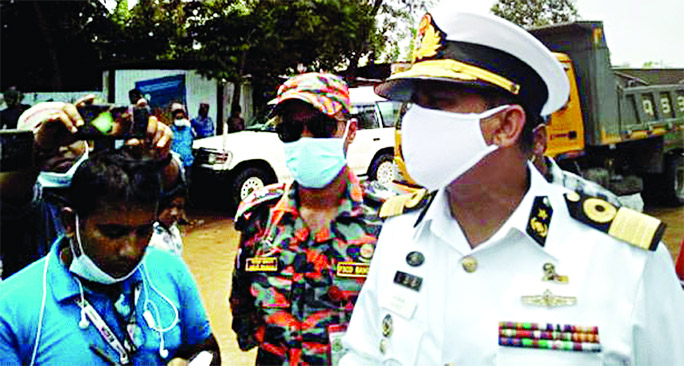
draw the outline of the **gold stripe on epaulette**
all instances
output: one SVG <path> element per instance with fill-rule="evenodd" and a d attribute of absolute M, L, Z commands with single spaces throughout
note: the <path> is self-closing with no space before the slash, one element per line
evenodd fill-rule
<path fill-rule="evenodd" d="M 418 189 L 410 194 L 405 194 L 393 197 L 389 199 L 381 206 L 379 214 L 380 218 L 385 218 L 399 215 L 404 213 L 405 209 L 413 209 L 419 206 L 423 201 L 427 193 L 427 189 Z"/>
<path fill-rule="evenodd" d="M 411 195 L 406 194 L 389 198 L 381 207 L 379 214 L 380 217 L 384 219 L 385 218 L 399 215 L 403 212 L 405 204 L 411 199 Z"/>
<path fill-rule="evenodd" d="M 637 247 L 647 250 L 652 250 L 654 236 L 656 235 L 661 223 L 659 219 L 622 207 L 617 212 L 607 233 L 612 236 L 627 242 Z"/>
<path fill-rule="evenodd" d="M 418 189 L 410 196 L 408 201 L 405 203 L 405 207 L 408 208 L 413 208 L 421 202 L 425 196 L 428 190 L 424 189 Z"/>

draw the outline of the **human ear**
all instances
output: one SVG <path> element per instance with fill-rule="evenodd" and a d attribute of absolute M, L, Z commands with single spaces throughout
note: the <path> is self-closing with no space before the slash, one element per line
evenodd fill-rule
<path fill-rule="evenodd" d="M 547 133 L 545 124 L 539 124 L 533 131 L 533 152 L 535 156 L 542 156 L 547 148 Z"/>
<path fill-rule="evenodd" d="M 65 229 L 67 237 L 71 237 L 75 234 L 76 226 L 76 221 L 75 219 L 76 215 L 72 208 L 68 207 L 63 207 L 60 212 L 60 218 L 63 225 Z"/>
<path fill-rule="evenodd" d="M 526 121 L 526 115 L 524 109 L 519 105 L 511 105 L 508 109 L 495 116 L 497 118 L 498 122 L 493 132 L 492 142 L 500 147 L 507 147 L 514 146 L 517 142 L 521 135 Z"/>
<path fill-rule="evenodd" d="M 358 122 L 356 118 L 352 118 L 348 120 L 347 125 L 348 123 L 347 130 L 347 135 L 346 139 L 344 143 L 345 153 L 348 149 L 348 146 L 352 143 L 356 135 L 356 134 L 358 127 Z"/>

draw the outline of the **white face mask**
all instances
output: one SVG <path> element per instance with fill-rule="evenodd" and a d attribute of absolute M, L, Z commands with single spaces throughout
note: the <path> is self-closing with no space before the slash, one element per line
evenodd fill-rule
<path fill-rule="evenodd" d="M 86 142 L 83 143 L 87 145 L 84 152 L 79 159 L 75 161 L 72 165 L 67 171 L 63 173 L 59 173 L 46 171 L 41 171 L 37 179 L 41 186 L 45 188 L 65 188 L 69 187 L 72 179 L 76 171 L 81 164 L 88 159 L 89 153 L 89 149 Z"/>
<path fill-rule="evenodd" d="M 175 119 L 174 121 L 174 125 L 180 127 L 190 127 L 191 125 L 190 121 L 189 120 L 185 118 L 180 118 L 182 119 Z"/>
<path fill-rule="evenodd" d="M 435 190 L 445 187 L 471 168 L 486 156 L 497 149 L 498 145 L 487 145 L 481 130 L 480 121 L 506 109 L 509 105 L 503 105 L 479 114 L 471 113 L 467 114 L 446 112 L 439 110 L 425 108 L 414 104 L 403 117 L 401 130 L 402 140 L 402 153 L 408 173 L 416 182 L 430 190 Z"/>
<path fill-rule="evenodd" d="M 117 278 L 113 277 L 102 270 L 91 258 L 87 256 L 82 246 L 80 235 L 79 220 L 78 215 L 76 215 L 75 221 L 76 229 L 76 236 L 75 240 L 78 246 L 80 255 L 76 255 L 76 252 L 74 248 L 74 239 L 71 239 L 70 244 L 70 248 L 72 252 L 73 258 L 69 268 L 71 272 L 87 280 L 98 283 L 108 285 L 124 281 L 136 272 L 142 261 L 129 273 L 121 277 Z"/>

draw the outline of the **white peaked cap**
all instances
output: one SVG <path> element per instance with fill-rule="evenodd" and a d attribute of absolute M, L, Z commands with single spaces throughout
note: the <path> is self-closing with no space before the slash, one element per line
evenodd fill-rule
<path fill-rule="evenodd" d="M 376 86 L 376 93 L 389 99 L 408 100 L 414 85 L 413 80 L 437 80 L 498 88 L 502 89 L 514 95 L 533 112 L 543 116 L 549 115 L 564 106 L 569 97 L 569 83 L 563 67 L 547 47 L 522 28 L 508 21 L 493 15 L 463 12 L 445 9 L 426 14 L 421 22 L 416 39 L 411 68 L 393 75 L 383 83 Z"/>

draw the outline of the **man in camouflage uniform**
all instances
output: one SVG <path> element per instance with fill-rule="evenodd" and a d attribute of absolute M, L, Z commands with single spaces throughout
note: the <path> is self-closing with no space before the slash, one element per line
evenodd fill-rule
<path fill-rule="evenodd" d="M 233 278 L 230 300 L 234 327 L 241 350 L 259 347 L 256 365 L 334 365 L 345 351 L 341 344 L 341 338 L 351 317 L 352 309 L 365 278 L 381 224 L 375 212 L 363 203 L 363 191 L 356 176 L 346 165 L 345 153 L 356 132 L 356 121 L 348 118 L 351 108 L 347 85 L 339 78 L 330 74 L 310 73 L 293 77 L 279 88 L 274 111 L 279 138 L 283 141 L 287 163 L 296 181 L 290 184 L 274 184 L 254 193 L 241 203 L 236 214 L 235 226 L 242 232 Z"/>

